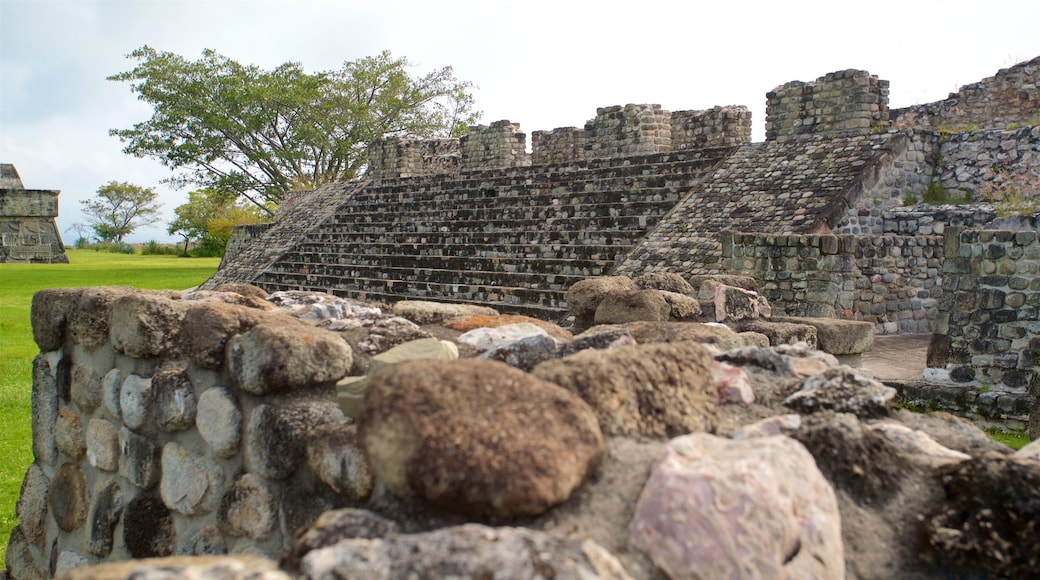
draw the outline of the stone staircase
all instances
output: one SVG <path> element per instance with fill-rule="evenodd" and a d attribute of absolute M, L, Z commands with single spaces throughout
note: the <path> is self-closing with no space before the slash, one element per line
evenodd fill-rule
<path fill-rule="evenodd" d="M 349 195 L 341 195 L 333 212 L 325 205 L 320 218 L 290 246 L 279 249 L 277 257 L 241 279 L 269 290 L 316 290 L 359 299 L 391 303 L 405 298 L 487 305 L 502 311 L 555 319 L 566 313 L 564 294 L 569 286 L 585 277 L 609 274 L 648 232 L 680 201 L 690 188 L 712 172 L 735 149 L 725 148 L 591 161 L 586 163 L 535 167 L 361 182 Z M 250 246 L 265 246 L 263 237 Z M 313 195 L 329 195 L 321 190 Z"/>

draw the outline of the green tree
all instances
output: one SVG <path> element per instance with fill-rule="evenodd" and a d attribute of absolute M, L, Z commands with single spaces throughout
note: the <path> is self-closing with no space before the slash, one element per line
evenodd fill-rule
<path fill-rule="evenodd" d="M 97 190 L 97 194 L 94 198 L 81 201 L 86 221 L 100 241 L 107 242 L 111 241 L 120 242 L 137 228 L 158 222 L 161 205 L 158 200 L 158 195 L 154 190 L 126 182 L 111 181 Z"/>
<path fill-rule="evenodd" d="M 248 206 L 236 202 L 236 195 L 218 191 L 213 189 L 204 188 L 190 192 L 188 202 L 179 206 L 174 209 L 175 219 L 169 223 L 167 231 L 171 235 L 180 235 L 184 241 L 183 255 L 187 255 L 190 242 L 202 242 L 211 247 L 222 248 L 226 245 L 234 227 L 238 225 L 262 222 L 266 217 L 256 206 Z"/>
<path fill-rule="evenodd" d="M 109 131 L 124 143 L 126 154 L 157 159 L 178 173 L 170 181 L 179 185 L 192 184 L 242 196 L 267 212 L 294 189 L 308 189 L 336 181 L 356 178 L 367 164 L 367 145 L 390 134 L 406 134 L 428 138 L 463 134 L 480 116 L 473 110 L 472 83 L 458 81 L 448 66 L 420 77 L 408 74 L 409 62 L 388 52 L 346 63 L 339 69 L 307 74 L 299 63 L 285 63 L 271 70 L 242 64 L 208 49 L 197 62 L 145 46 L 127 55 L 138 63 L 134 69 L 111 76 L 109 80 L 130 82 L 131 91 L 153 107 L 153 117 L 130 128 Z"/>

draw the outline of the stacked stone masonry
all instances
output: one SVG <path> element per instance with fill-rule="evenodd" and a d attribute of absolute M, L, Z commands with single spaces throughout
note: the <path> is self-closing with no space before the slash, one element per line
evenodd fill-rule
<path fill-rule="evenodd" d="M 374 179 L 385 177 L 406 177 L 422 175 L 450 173 L 458 173 L 460 161 L 459 139 L 439 139 L 427 140 L 396 136 L 373 143 L 369 150 L 369 168 L 367 176 Z"/>
<path fill-rule="evenodd" d="M 58 203 L 59 191 L 47 190 L 25 189 L 15 166 L 10 164 L 0 164 L 0 262 L 45 263 L 69 263 L 54 219 L 58 216 Z"/>
<path fill-rule="evenodd" d="M 551 131 L 533 131 L 532 136 L 532 164 L 539 165 L 578 163 L 585 161 L 586 131 L 575 127 L 565 128 L 558 128 Z"/>
<path fill-rule="evenodd" d="M 519 125 L 504 120 L 492 123 L 488 126 L 472 126 L 469 133 L 460 139 L 461 161 L 461 171 L 469 171 L 490 168 L 527 167 L 532 163 L 526 149 L 526 135 L 520 131 Z"/>
<path fill-rule="evenodd" d="M 347 424 L 336 402 L 334 383 L 351 368 L 350 348 L 337 336 L 284 315 L 222 303 L 181 299 L 181 292 L 140 292 L 127 288 L 80 288 L 42 291 L 33 299 L 33 331 L 42 352 L 33 363 L 33 464 L 29 467 L 17 506 L 18 525 L 13 532 L 7 562 L 26 577 L 49 577 L 65 569 L 104 561 L 163 556 L 232 553 L 278 554 L 286 552 L 295 529 L 349 500 L 332 473 L 339 463 L 321 455 L 332 452 L 324 441 Z M 278 357 L 293 358 L 288 368 Z"/>
<path fill-rule="evenodd" d="M 672 151 L 671 130 L 671 112 L 664 110 L 658 105 L 630 105 L 614 106 L 597 109 L 597 116 L 584 125 L 587 135 L 585 157 L 589 159 L 612 158 Z"/>
<path fill-rule="evenodd" d="M 946 229 L 943 291 L 929 355 L 929 366 L 947 370 L 952 381 L 960 383 L 972 383 L 993 391 L 1040 394 L 1040 284 L 1040 244 L 1037 231 L 966 230 L 957 226 Z"/>
<path fill-rule="evenodd" d="M 892 126 L 900 128 L 924 127 L 951 132 L 964 132 L 979 129 L 989 129 L 1004 130 L 1016 126 L 1037 125 L 1040 121 L 1040 57 L 1000 70 L 995 76 L 964 86 L 945 100 L 891 111 Z"/>
<path fill-rule="evenodd" d="M 794 81 L 780 86 L 767 94 L 766 127 L 766 139 L 770 140 L 800 135 L 838 131 L 870 132 L 887 129 L 888 123 L 888 103 L 889 83 L 865 71 L 849 69 L 828 74 L 811 82 Z"/>
<path fill-rule="evenodd" d="M 672 150 L 679 150 L 739 146 L 751 142 L 751 114 L 744 106 L 729 106 L 700 111 L 676 111 L 671 114 L 671 134 Z"/>

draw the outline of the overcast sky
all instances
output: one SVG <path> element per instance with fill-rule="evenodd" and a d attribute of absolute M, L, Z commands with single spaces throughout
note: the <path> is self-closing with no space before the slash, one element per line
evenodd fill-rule
<path fill-rule="evenodd" d="M 344 62 L 388 50 L 413 62 L 415 75 L 450 64 L 458 78 L 476 83 L 476 102 L 485 124 L 504 118 L 521 125 L 523 132 L 584 125 L 598 107 L 630 103 L 657 103 L 669 110 L 705 109 L 717 105 L 745 105 L 752 111 L 755 142 L 763 139 L 765 92 L 790 80 L 810 81 L 829 72 L 850 68 L 863 69 L 890 81 L 892 108 L 942 99 L 962 85 L 993 75 L 997 70 L 1040 55 L 1040 1 L 873 1 L 682 1 L 580 2 L 531 0 L 499 1 L 296 0 L 279 2 L 256 0 L 0 0 L 0 162 L 15 164 L 27 188 L 61 190 L 58 226 L 68 244 L 76 238 L 69 226 L 83 220 L 79 204 L 110 180 L 128 181 L 160 191 L 166 222 L 187 194 L 159 182 L 171 173 L 157 161 L 129 157 L 108 130 L 148 119 L 152 109 L 131 95 L 128 84 L 104 80 L 107 76 L 133 68 L 124 55 L 145 44 L 196 60 L 207 47 L 238 61 L 270 68 L 289 61 L 301 62 L 308 71 L 336 69 Z M 129 241 L 170 240 L 165 223 L 135 232 Z"/>

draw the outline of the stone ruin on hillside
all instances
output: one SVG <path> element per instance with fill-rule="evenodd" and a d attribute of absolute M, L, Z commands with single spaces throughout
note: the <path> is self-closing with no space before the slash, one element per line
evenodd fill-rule
<path fill-rule="evenodd" d="M 10 164 L 0 164 L 0 263 L 11 262 L 40 263 L 67 263 L 68 259 L 54 220 L 58 215 L 58 201 L 59 191 L 26 189 L 14 165 Z"/>

